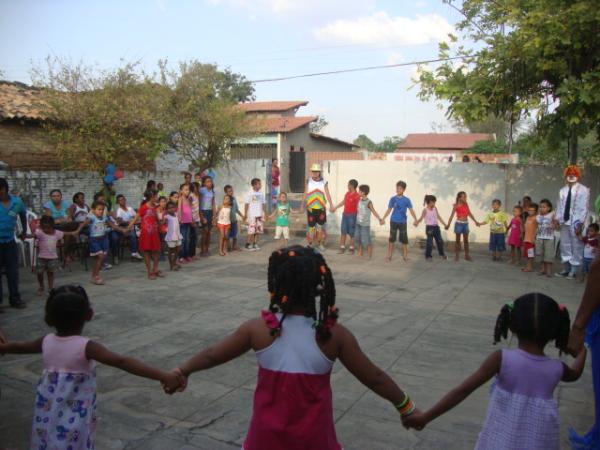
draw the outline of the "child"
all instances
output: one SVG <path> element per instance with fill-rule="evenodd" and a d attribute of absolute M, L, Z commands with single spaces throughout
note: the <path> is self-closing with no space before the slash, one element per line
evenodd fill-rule
<path fill-rule="evenodd" d="M 108 233 L 110 228 L 121 233 L 129 232 L 131 230 L 121 228 L 108 217 L 105 213 L 105 204 L 101 201 L 97 200 L 92 203 L 91 212 L 88 216 L 85 221 L 80 224 L 80 228 L 86 226 L 90 226 L 89 251 L 91 257 L 96 257 L 92 269 L 91 280 L 92 284 L 101 285 L 105 284 L 103 279 L 99 276 L 104 260 L 108 253 L 109 247 Z"/>
<path fill-rule="evenodd" d="M 490 232 L 489 249 L 492 253 L 493 257 L 492 258 L 493 261 L 501 261 L 501 255 L 506 249 L 505 241 L 506 239 L 506 232 L 508 228 L 508 216 L 505 212 L 501 210 L 501 200 L 495 198 L 492 202 L 492 212 L 488 213 L 481 224 L 490 224 Z"/>
<path fill-rule="evenodd" d="M 255 251 L 260 250 L 258 243 L 259 237 L 263 232 L 263 219 L 266 215 L 265 204 L 265 197 L 261 190 L 261 179 L 255 178 L 251 180 L 252 190 L 246 195 L 245 204 L 245 211 L 244 215 L 247 219 L 248 223 L 248 233 L 246 245 L 246 251 Z"/>
<path fill-rule="evenodd" d="M 144 200 L 128 227 L 128 231 L 131 229 L 136 221 L 141 220 L 141 229 L 139 247 L 143 254 L 149 280 L 155 280 L 159 277 L 166 276 L 158 269 L 161 244 L 159 230 L 159 222 L 157 214 L 157 201 L 158 197 L 156 189 L 151 189 L 144 192 Z"/>
<path fill-rule="evenodd" d="M 498 343 L 502 337 L 506 338 L 509 330 L 517 335 L 519 348 L 498 350 L 490 355 L 478 370 L 426 412 L 414 414 L 403 421 L 405 426 L 421 429 L 428 423 L 456 406 L 474 391 L 495 376 L 495 382 L 492 386 L 487 415 L 475 449 L 503 449 L 558 450 L 560 446 L 560 429 L 557 403 L 553 396 L 553 392 L 560 381 L 573 382 L 580 378 L 585 364 L 586 350 L 581 351 L 570 367 L 559 360 L 545 356 L 544 349 L 550 340 L 554 340 L 558 349 L 562 352 L 566 351 L 570 321 L 568 312 L 564 306 L 560 306 L 551 298 L 543 294 L 531 293 L 518 298 L 514 303 L 503 307 L 497 321 L 493 340 Z"/>
<path fill-rule="evenodd" d="M 191 233 L 193 232 L 192 227 L 194 226 L 193 217 L 190 194 L 190 185 L 185 183 L 180 185 L 180 190 L 178 198 L 178 218 L 180 225 L 180 229 L 182 236 L 182 244 L 179 256 L 179 263 L 184 264 L 192 261 L 190 246 L 192 244 Z"/>
<path fill-rule="evenodd" d="M 163 183 L 159 182 L 158 184 L 157 182 L 156 189 L 157 189 L 159 198 L 161 197 L 165 197 L 166 199 L 167 195 L 165 191 L 164 192 L 164 187 Z"/>
<path fill-rule="evenodd" d="M 521 252 L 523 232 L 523 221 L 522 217 L 523 213 L 523 208 L 518 205 L 513 207 L 513 217 L 511 220 L 509 227 L 509 232 L 508 243 L 511 249 L 511 257 L 510 264 L 514 265 L 516 264 L 520 264 L 521 258 Z"/>
<path fill-rule="evenodd" d="M 167 198 L 164 196 L 160 196 L 157 190 L 157 195 L 159 195 L 158 202 L 156 210 L 159 227 L 159 235 L 161 247 L 160 254 L 161 254 L 160 259 L 164 261 L 164 256 L 165 238 L 167 231 L 168 226 L 166 221 L 167 209 Z"/>
<path fill-rule="evenodd" d="M 202 178 L 202 186 L 200 189 L 200 202 L 202 226 L 201 249 L 201 256 L 208 256 L 211 237 L 211 231 L 213 223 L 213 218 L 216 209 L 215 204 L 215 200 L 213 180 L 209 175 Z"/>
<path fill-rule="evenodd" d="M 390 198 L 387 210 L 382 219 L 383 222 L 393 210 L 390 221 L 390 232 L 387 256 L 387 260 L 391 261 L 395 243 L 398 238 L 402 245 L 402 252 L 404 261 L 408 261 L 408 246 L 407 223 L 407 209 L 410 213 L 416 223 L 417 219 L 410 201 L 404 194 L 407 184 L 403 181 L 396 182 L 396 195 Z"/>
<path fill-rule="evenodd" d="M 208 369 L 227 362 L 251 350 L 255 352 L 259 366 L 257 387 L 254 397 L 253 414 L 243 446 L 244 450 L 271 449 L 316 449 L 341 450 L 335 431 L 330 377 L 335 360 L 339 358 L 343 365 L 368 388 L 394 405 L 402 415 L 407 416 L 416 409 L 410 399 L 383 370 L 374 365 L 362 351 L 353 334 L 337 322 L 338 311 L 335 305 L 335 286 L 331 271 L 320 253 L 308 247 L 294 246 L 271 254 L 268 270 L 269 311 L 262 311 L 261 317 L 246 321 L 232 335 L 193 356 L 175 371 L 183 376 L 188 377 L 195 372 Z"/>
<path fill-rule="evenodd" d="M 225 194 L 222 205 L 219 209 L 216 217 L 215 217 L 220 236 L 219 243 L 219 253 L 222 257 L 226 255 L 231 225 L 231 197 Z M 214 202 L 214 196 L 213 199 Z"/>
<path fill-rule="evenodd" d="M 287 195 L 285 192 L 281 192 L 278 197 L 278 201 L 274 210 L 270 217 L 271 220 L 275 217 L 276 222 L 275 239 L 283 239 L 283 244 L 281 248 L 287 247 L 289 238 L 289 217 L 291 210 L 290 206 L 287 200 Z"/>
<path fill-rule="evenodd" d="M 43 216 L 40 220 L 40 227 L 35 230 L 34 235 L 38 249 L 36 264 L 37 277 L 39 286 L 37 292 L 38 296 L 44 294 L 44 272 L 47 274 L 49 291 L 53 289 L 54 273 L 59 265 L 59 260 L 57 252 L 57 243 L 67 235 L 77 235 L 82 227 L 82 221 L 76 231 L 66 232 L 54 229 L 55 221 L 51 216 Z"/>
<path fill-rule="evenodd" d="M 342 218 L 341 226 L 340 247 L 339 254 L 344 254 L 346 249 L 345 245 L 347 236 L 350 239 L 349 254 L 354 254 L 354 238 L 356 226 L 358 202 L 360 201 L 361 197 L 357 191 L 358 181 L 352 178 L 348 183 L 348 189 L 343 200 L 336 206 L 332 207 L 332 212 L 333 212 L 343 205 L 344 207 Z"/>
<path fill-rule="evenodd" d="M 526 267 L 522 268 L 523 272 L 533 272 L 533 263 L 535 256 L 535 241 L 537 230 L 537 220 L 538 204 L 531 202 L 529 205 L 527 213 L 527 218 L 525 222 L 524 228 L 523 251 L 523 255 L 526 259 Z"/>
<path fill-rule="evenodd" d="M 439 214 L 436 205 L 437 198 L 433 195 L 426 195 L 424 199 L 425 208 L 424 208 L 420 218 L 416 221 L 415 226 L 418 226 L 420 222 L 424 220 L 426 225 L 426 234 L 427 238 L 425 256 L 427 260 L 432 261 L 432 256 L 433 240 L 435 239 L 436 246 L 440 257 L 447 260 L 444 250 L 444 243 L 441 235 L 441 231 L 438 222 L 446 227 L 446 224 Z"/>
<path fill-rule="evenodd" d="M 231 240 L 231 251 L 235 251 L 239 250 L 237 245 L 238 227 L 238 216 L 244 221 L 246 220 L 245 216 L 240 211 L 238 202 L 234 195 L 233 187 L 230 185 L 226 185 L 224 188 L 224 193 L 230 196 L 231 200 L 231 215 L 230 219 L 231 223 L 230 232 L 227 240 Z"/>
<path fill-rule="evenodd" d="M 169 197 L 168 201 L 176 204 L 177 205 L 178 205 L 179 197 L 179 192 L 177 191 L 171 191 Z"/>
<path fill-rule="evenodd" d="M 357 207 L 357 215 L 354 240 L 358 250 L 358 256 L 362 258 L 364 249 L 366 248 L 368 257 L 370 260 L 372 257 L 372 253 L 373 247 L 370 232 L 370 224 L 371 214 L 373 214 L 379 221 L 382 226 L 384 222 L 375 210 L 371 201 L 368 197 L 371 188 L 367 185 L 360 185 L 359 190 L 360 200 Z"/>
<path fill-rule="evenodd" d="M 583 276 L 585 280 L 585 278 L 589 272 L 590 265 L 595 258 L 598 251 L 598 238 L 599 226 L 597 223 L 593 223 L 588 226 L 587 233 L 587 237 L 582 237 L 581 232 L 579 233 L 578 238 L 585 244 L 584 248 L 583 261 Z"/>
<path fill-rule="evenodd" d="M 455 215 L 456 215 L 456 222 L 454 227 L 454 231 L 456 239 L 455 244 L 455 261 L 458 261 L 461 249 L 461 235 L 464 243 L 464 253 L 466 261 L 471 261 L 469 246 L 469 217 L 479 227 L 480 225 L 471 212 L 467 200 L 467 194 L 463 191 L 457 192 L 456 202 L 453 206 L 453 209 L 445 228 L 448 230 Z"/>
<path fill-rule="evenodd" d="M 536 216 L 537 225 L 536 242 L 536 254 L 541 263 L 541 268 L 540 275 L 549 277 L 553 277 L 553 263 L 555 256 L 554 219 L 554 212 L 552 212 L 552 203 L 547 199 L 542 199 L 539 204 L 539 210 L 540 214 Z"/>
<path fill-rule="evenodd" d="M 197 256 L 197 250 L 200 247 L 201 243 L 197 236 L 201 236 L 202 222 L 202 217 L 200 211 L 200 183 L 195 181 L 195 182 L 189 184 L 190 193 L 188 194 L 192 212 L 192 223 L 190 227 L 189 240 L 189 254 L 190 260 L 200 259 L 198 254 Z"/>
<path fill-rule="evenodd" d="M 176 214 L 177 208 L 177 204 L 171 201 L 167 203 L 167 212 L 165 219 L 167 229 L 165 237 L 165 241 L 167 246 L 170 270 L 175 271 L 180 270 L 181 265 L 177 263 L 177 257 L 180 251 L 182 241 L 182 237 L 180 231 L 179 221 Z"/>
<path fill-rule="evenodd" d="M 112 352 L 100 344 L 80 335 L 86 322 L 92 320 L 93 312 L 84 287 L 72 285 L 65 285 L 51 291 L 46 303 L 45 312 L 45 321 L 48 326 L 56 328 L 56 332 L 29 342 L 0 342 L 0 354 L 26 354 L 43 353 L 44 371 L 37 386 L 30 449 L 93 449 L 96 425 L 96 377 L 95 362 L 103 363 L 142 377 L 160 381 L 163 385 L 175 388 L 181 384 L 176 375 L 155 368 L 133 358 Z"/>

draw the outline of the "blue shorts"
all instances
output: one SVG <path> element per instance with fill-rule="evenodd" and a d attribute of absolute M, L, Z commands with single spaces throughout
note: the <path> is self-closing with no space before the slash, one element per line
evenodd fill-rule
<path fill-rule="evenodd" d="M 497 251 L 500 252 L 506 251 L 505 237 L 505 233 L 490 233 L 489 248 L 490 251 L 495 252 Z"/>
<path fill-rule="evenodd" d="M 347 235 L 354 236 L 356 227 L 357 214 L 348 214 L 344 213 L 342 216 L 341 229 L 341 235 Z"/>
<path fill-rule="evenodd" d="M 203 210 L 201 211 L 203 216 L 206 221 L 206 223 L 201 223 L 201 228 L 206 228 L 211 229 L 213 224 L 212 222 L 213 220 L 213 211 L 211 210 Z"/>
<path fill-rule="evenodd" d="M 90 237 L 89 242 L 89 248 L 90 256 L 104 255 L 108 253 L 109 245 L 109 241 L 107 235 L 100 237 Z"/>
<path fill-rule="evenodd" d="M 583 258 L 583 273 L 585 274 L 589 273 L 589 269 L 591 264 L 594 260 L 595 259 L 589 258 Z"/>
<path fill-rule="evenodd" d="M 231 239 L 236 239 L 238 235 L 238 223 L 236 220 L 235 222 L 231 222 L 231 224 L 228 238 Z"/>
<path fill-rule="evenodd" d="M 469 224 L 466 222 L 455 222 L 454 230 L 455 234 L 463 234 L 468 235 L 469 233 Z"/>
<path fill-rule="evenodd" d="M 357 224 L 355 233 L 354 237 L 356 248 L 371 246 L 372 244 L 370 232 L 370 225 L 362 226 Z"/>

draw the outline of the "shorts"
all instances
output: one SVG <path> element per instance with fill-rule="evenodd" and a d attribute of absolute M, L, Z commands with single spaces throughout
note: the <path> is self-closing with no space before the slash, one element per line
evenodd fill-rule
<path fill-rule="evenodd" d="M 39 275 L 45 272 L 55 272 L 59 267 L 59 259 L 50 259 L 37 257 L 36 262 L 36 270 Z"/>
<path fill-rule="evenodd" d="M 108 253 L 109 245 L 108 236 L 102 237 L 90 237 L 89 242 L 89 248 L 90 256 L 105 255 Z"/>
<path fill-rule="evenodd" d="M 231 222 L 231 226 L 229 232 L 229 239 L 236 239 L 238 235 L 238 223 L 236 220 L 235 222 Z"/>
<path fill-rule="evenodd" d="M 583 273 L 588 275 L 590 267 L 591 263 L 595 260 L 592 258 L 583 258 Z"/>
<path fill-rule="evenodd" d="M 456 221 L 455 224 L 454 228 L 454 232 L 455 234 L 459 234 L 468 235 L 469 233 L 469 226 L 468 222 L 462 222 Z"/>
<path fill-rule="evenodd" d="M 200 223 L 201 228 L 206 228 L 211 229 L 213 225 L 212 223 L 213 219 L 213 211 L 211 210 L 203 210 L 201 211 L 203 216 L 206 221 L 206 223 L 202 223 L 202 220 Z"/>
<path fill-rule="evenodd" d="M 321 226 L 325 225 L 326 221 L 326 209 L 308 209 L 307 212 L 307 219 L 309 228 L 312 228 L 316 226 Z"/>
<path fill-rule="evenodd" d="M 225 224 L 217 223 L 217 228 L 224 231 L 224 235 L 228 237 L 229 236 L 229 232 L 231 225 L 232 224 Z"/>
<path fill-rule="evenodd" d="M 248 234 L 251 235 L 259 234 L 263 234 L 264 230 L 263 222 L 263 218 L 261 217 L 253 217 L 248 219 Z"/>
<path fill-rule="evenodd" d="M 289 226 L 276 226 L 275 233 L 275 239 L 279 239 L 283 237 L 284 239 L 289 240 Z"/>
<path fill-rule="evenodd" d="M 361 246 L 365 247 L 373 245 L 372 244 L 370 229 L 370 225 L 363 225 L 357 224 L 354 236 L 355 245 L 358 249 Z"/>
<path fill-rule="evenodd" d="M 341 234 L 344 235 L 354 236 L 356 227 L 357 214 L 349 214 L 345 213 L 342 215 L 341 228 Z"/>
<path fill-rule="evenodd" d="M 397 239 L 399 242 L 406 245 L 408 244 L 407 225 L 408 224 L 404 223 L 390 222 L 390 229 L 389 242 L 392 243 L 396 242 Z"/>
<path fill-rule="evenodd" d="M 523 245 L 523 257 L 528 258 L 534 258 L 535 256 L 535 244 L 530 242 L 524 242 Z"/>
<path fill-rule="evenodd" d="M 493 252 L 501 252 L 506 251 L 505 237 L 505 233 L 490 233 L 489 250 Z"/>
<path fill-rule="evenodd" d="M 554 262 L 555 250 L 555 243 L 554 239 L 536 239 L 536 255 L 540 262 L 549 263 Z"/>
<path fill-rule="evenodd" d="M 179 240 L 167 241 L 166 242 L 168 248 L 170 249 L 174 249 L 181 246 L 182 245 L 182 241 L 180 238 Z"/>

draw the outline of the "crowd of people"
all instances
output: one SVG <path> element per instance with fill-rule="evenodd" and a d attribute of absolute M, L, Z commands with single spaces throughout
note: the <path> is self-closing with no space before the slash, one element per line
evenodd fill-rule
<path fill-rule="evenodd" d="M 491 210 L 480 223 L 470 211 L 466 193 L 459 192 L 447 222 L 438 214 L 435 195 L 426 195 L 423 210 L 418 217 L 406 192 L 407 184 L 400 180 L 384 214 L 380 216 L 369 199 L 370 187 L 350 179 L 345 199 L 334 205 L 319 166 L 314 165 L 300 207 L 307 212 L 309 246 L 288 246 L 290 206 L 285 193 L 279 191 L 272 215 L 267 215 L 261 180 L 253 178 L 241 211 L 231 185 L 224 186 L 223 201 L 216 205 L 213 178 L 207 175 L 193 182 L 187 173 L 179 191 L 164 192 L 160 183 L 148 182 L 138 211 L 128 206 L 125 197 L 109 190 L 97 193 L 89 209 L 82 193 L 75 194 L 72 205 L 63 201 L 60 191 L 54 190 L 34 233 L 37 241 L 37 269 L 42 293 L 45 272 L 50 289 L 45 308 L 45 322 L 56 331 L 29 342 L 9 342 L 0 330 L 0 353 L 43 353 L 44 371 L 37 388 L 30 448 L 93 448 L 96 423 L 96 376 L 94 361 L 117 367 L 132 374 L 160 381 L 166 394 L 184 391 L 191 374 L 223 364 L 251 350 L 256 351 L 259 370 L 252 417 L 244 445 L 245 450 L 268 448 L 317 448 L 340 450 L 333 419 L 330 373 L 336 358 L 363 384 L 395 407 L 405 427 L 420 430 L 454 407 L 491 378 L 495 378 L 485 421 L 476 448 L 559 449 L 560 443 L 558 408 L 552 396 L 559 382 L 574 382 L 580 378 L 587 358 L 582 338 L 586 325 L 595 363 L 599 359 L 600 301 L 600 259 L 593 243 L 599 226 L 585 223 L 579 215 L 589 200 L 589 190 L 578 184 L 580 175 L 571 168 L 565 172 L 566 189 L 561 190 L 556 211 L 546 198 L 537 205 L 528 198 L 514 208 L 510 221 L 499 200 L 492 200 Z M 340 253 L 351 252 L 371 256 L 370 217 L 374 216 L 382 224 L 390 216 L 390 232 L 387 259 L 392 259 L 395 241 L 400 240 L 404 259 L 408 258 L 407 215 L 411 215 L 414 227 L 425 221 L 427 235 L 426 258 L 432 258 L 433 240 L 441 257 L 445 257 L 440 225 L 448 230 L 453 220 L 456 237 L 455 256 L 458 260 L 463 243 L 465 259 L 469 260 L 469 220 L 480 226 L 490 224 L 490 250 L 496 262 L 509 244 L 512 249 L 510 263 L 518 264 L 521 251 L 527 261 L 523 271 L 531 271 L 534 255 L 541 255 L 541 274 L 552 275 L 553 249 L 545 240 L 558 229 L 561 234 L 562 277 L 577 273 L 580 264 L 592 272 L 572 329 L 568 309 L 542 293 L 528 293 L 503 306 L 496 320 L 494 342 L 507 338 L 510 330 L 518 339 L 518 348 L 494 351 L 472 375 L 427 410 L 419 410 L 413 400 L 362 351 L 352 333 L 337 322 L 336 290 L 332 273 L 318 247 L 324 244 L 327 203 L 332 211 L 344 207 L 341 228 Z M 282 247 L 270 255 L 267 279 L 269 309 L 245 323 L 223 341 L 202 350 L 170 371 L 154 367 L 137 359 L 115 353 L 82 335 L 85 324 L 94 316 L 86 290 L 76 285 L 53 287 L 53 274 L 58 260 L 57 245 L 61 240 L 85 234 L 90 254 L 95 258 L 91 282 L 102 285 L 100 274 L 113 241 L 129 236 L 132 255 L 142 252 L 149 280 L 165 276 L 159 268 L 160 255 L 165 246 L 172 271 L 208 253 L 212 228 L 218 227 L 220 255 L 237 248 L 238 218 L 247 222 L 246 250 L 257 251 L 265 220 L 274 219 Z M 9 282 L 10 303 L 19 308 L 21 303 L 8 261 L 17 262 L 14 234 L 17 219 L 27 231 L 25 207 L 17 197 L 10 195 L 7 181 L 0 178 L 0 262 L 5 266 Z M 597 425 L 586 436 L 571 435 L 573 448 L 597 448 L 599 434 Z M 568 352 L 576 359 L 569 365 L 544 355 L 544 348 L 552 341 L 561 352 Z M 594 382 L 600 379 L 600 366 L 594 363 Z M 303 426 L 293 426 L 299 416 Z"/>

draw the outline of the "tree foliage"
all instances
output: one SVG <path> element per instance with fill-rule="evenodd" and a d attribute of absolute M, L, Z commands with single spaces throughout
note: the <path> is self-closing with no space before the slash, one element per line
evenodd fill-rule
<path fill-rule="evenodd" d="M 421 99 L 435 98 L 449 103 L 447 116 L 468 122 L 480 121 L 491 114 L 511 122 L 536 114 L 536 134 L 541 137 L 551 136 L 555 143 L 569 141 L 572 160 L 576 159 L 577 138 L 600 130 L 600 35 L 600 9 L 596 0 L 464 0 L 459 8 L 451 0 L 445 1 L 463 13 L 464 20 L 457 25 L 464 38 L 474 43 L 470 48 L 457 44 L 456 53 L 464 58 L 460 64 L 448 60 L 433 71 L 421 70 L 419 78 Z M 440 57 L 450 57 L 450 45 L 443 42 L 440 46 Z M 451 35 L 451 41 L 456 42 L 457 38 Z"/>
<path fill-rule="evenodd" d="M 317 120 L 314 122 L 310 123 L 309 127 L 310 131 L 314 133 L 318 133 L 322 131 L 323 129 L 329 125 L 329 123 L 324 116 L 318 116 Z"/>
<path fill-rule="evenodd" d="M 364 134 L 360 134 L 353 142 L 353 144 L 357 145 L 361 148 L 368 149 L 366 150 L 373 151 L 377 151 L 377 147 L 376 143 L 367 136 Z"/>
<path fill-rule="evenodd" d="M 399 144 L 403 143 L 403 139 L 398 136 L 385 137 L 380 143 L 376 143 L 367 136 L 361 133 L 353 142 L 354 144 L 359 146 L 370 151 L 377 152 L 394 152 Z"/>

